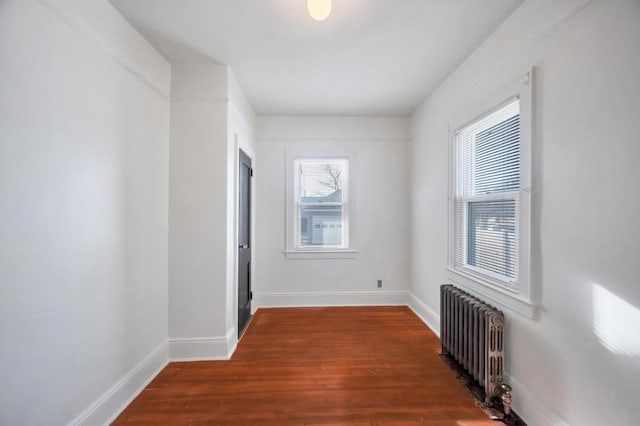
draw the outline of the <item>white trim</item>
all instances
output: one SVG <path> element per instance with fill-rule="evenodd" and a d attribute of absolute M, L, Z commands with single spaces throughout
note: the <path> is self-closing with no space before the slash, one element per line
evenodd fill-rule
<path fill-rule="evenodd" d="M 213 96 L 209 97 L 205 96 L 201 97 L 183 96 L 178 95 L 174 95 L 169 99 L 173 102 L 196 103 L 206 103 L 225 104 L 230 105 L 230 99 L 227 97 L 217 97 Z"/>
<path fill-rule="evenodd" d="M 343 137 L 335 136 L 329 137 L 318 137 L 314 138 L 310 137 L 265 137 L 257 138 L 258 142 L 270 143 L 277 142 L 299 142 L 303 143 L 308 142 L 321 142 L 325 143 L 330 142 L 386 142 L 411 143 L 411 139 L 409 139 L 405 136 L 393 137 L 392 136 L 386 137 L 353 137 L 347 136 Z"/>
<path fill-rule="evenodd" d="M 439 314 L 432 309 L 418 298 L 411 292 L 409 290 L 408 295 L 408 305 L 411 310 L 433 331 L 436 336 L 440 337 L 440 318 Z"/>
<path fill-rule="evenodd" d="M 320 148 L 307 148 L 301 147 L 285 150 L 285 249 L 283 253 L 286 259 L 352 259 L 356 257 L 358 240 L 356 231 L 357 225 L 353 220 L 356 215 L 357 208 L 355 186 L 353 176 L 357 176 L 358 164 L 356 153 L 350 149 L 346 149 L 338 145 L 328 143 Z M 346 216 L 343 225 L 343 242 L 347 243 L 347 247 L 325 247 L 321 248 L 305 247 L 300 248 L 296 247 L 297 243 L 297 202 L 294 196 L 298 179 L 294 176 L 295 162 L 302 159 L 330 159 L 346 160 L 348 173 L 346 181 L 346 198 L 343 204 L 343 211 Z"/>
<path fill-rule="evenodd" d="M 326 249 L 324 250 L 308 250 L 300 249 L 298 250 L 287 250 L 283 251 L 287 259 L 353 259 L 357 258 L 358 250 L 347 249 L 339 250 L 341 249 L 331 250 Z"/>
<path fill-rule="evenodd" d="M 69 425 L 87 425 L 110 424 L 123 411 L 166 366 L 169 361 L 169 352 L 167 343 L 166 341 L 161 344 L 123 377 L 111 387 L 78 416 L 69 423 Z"/>
<path fill-rule="evenodd" d="M 237 341 L 234 337 L 237 329 L 234 327 L 228 332 L 226 336 L 203 337 L 185 338 L 177 338 L 169 339 L 169 353 L 171 361 L 194 361 L 217 360 L 229 360 L 235 349 Z"/>
<path fill-rule="evenodd" d="M 534 112 L 533 97 L 533 87 L 536 68 L 532 67 L 515 81 L 507 83 L 497 91 L 487 94 L 476 95 L 466 103 L 464 109 L 457 112 L 449 125 L 449 181 L 447 266 L 445 270 L 448 280 L 470 291 L 489 299 L 506 308 L 532 319 L 536 313 L 534 297 L 537 292 L 531 280 L 531 199 L 532 193 L 531 182 L 532 146 L 534 142 L 532 121 Z M 455 267 L 456 261 L 456 225 L 455 221 L 456 211 L 455 203 L 456 199 L 456 131 L 483 116 L 514 97 L 519 97 L 520 111 L 521 157 L 518 232 L 518 243 L 519 257 L 517 287 L 511 286 L 506 282 L 498 284 L 498 280 L 492 280 Z"/>
<path fill-rule="evenodd" d="M 77 22 L 72 16 L 61 7 L 57 1 L 51 0 L 38 0 L 38 2 L 46 9 L 62 21 L 70 28 L 90 43 L 103 54 L 113 60 L 125 70 L 138 79 L 166 100 L 170 99 L 169 93 L 164 90 L 149 79 L 142 73 L 138 71 L 134 65 L 125 60 L 122 56 L 115 52 L 115 47 L 111 46 L 94 35 Z M 168 64 L 166 60 L 144 37 L 140 36 L 147 46 L 164 61 Z"/>
<path fill-rule="evenodd" d="M 514 409 L 518 414 L 522 418 L 529 424 L 538 425 L 569 426 L 569 423 L 564 420 L 556 414 L 543 402 L 532 393 L 530 392 L 514 377 L 505 372 L 505 383 L 512 385 L 513 405 Z M 439 337 L 440 320 L 440 316 L 432 309 L 411 292 L 409 290 L 408 295 L 408 305 L 425 324 L 429 328 Z"/>
<path fill-rule="evenodd" d="M 349 292 L 272 292 L 268 293 L 260 292 L 254 292 L 254 301 L 257 308 L 280 307 L 299 307 L 342 306 L 402 306 L 407 304 L 407 291 L 351 291 Z"/>
<path fill-rule="evenodd" d="M 177 338 L 164 342 L 73 420 L 68 425 L 81 425 L 108 424 L 117 418 L 124 410 L 170 362 L 182 361 L 227 360 L 231 358 L 237 344 L 236 329 L 234 327 L 223 337 Z M 407 306 L 439 337 L 440 316 L 410 291 L 382 291 L 380 292 L 318 292 L 296 293 L 257 293 L 255 308 L 259 307 L 316 306 L 368 306 L 391 305 Z M 544 403 L 520 384 L 515 378 L 506 374 L 506 380 L 513 388 L 514 408 L 518 414 L 530 424 L 539 424 L 565 426 L 570 425 L 558 416 Z"/>
<path fill-rule="evenodd" d="M 238 341 L 237 328 L 235 327 L 228 332 L 227 337 L 227 354 L 225 360 L 230 360 L 234 353 L 237 348 Z M 237 323 L 237 317 L 236 319 L 236 325 Z M 236 314 L 237 316 L 237 311 Z M 250 323 L 251 319 L 249 322 Z"/>
<path fill-rule="evenodd" d="M 452 268 L 447 268 L 448 279 L 451 283 L 480 298 L 490 301 L 502 309 L 512 311 L 531 319 L 536 319 L 538 314 L 538 308 L 532 301 L 519 294 L 513 293 L 510 289 L 499 286 L 491 282 L 478 277 L 469 275 L 459 270 Z M 482 285 L 477 284 L 482 283 Z"/>

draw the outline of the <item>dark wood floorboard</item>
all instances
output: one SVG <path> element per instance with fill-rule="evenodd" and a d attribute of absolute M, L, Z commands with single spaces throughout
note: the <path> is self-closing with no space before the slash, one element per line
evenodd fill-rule
<path fill-rule="evenodd" d="M 119 416 L 113 424 L 230 425 L 405 425 L 480 426 L 501 424 L 490 421 L 438 355 L 439 340 L 407 307 L 346 307 L 342 308 L 295 308 L 258 310 L 230 361 L 184 362 L 170 363 Z"/>

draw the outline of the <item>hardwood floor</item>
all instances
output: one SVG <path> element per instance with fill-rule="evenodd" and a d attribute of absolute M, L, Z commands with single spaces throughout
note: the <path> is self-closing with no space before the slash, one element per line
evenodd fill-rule
<path fill-rule="evenodd" d="M 341 308 L 295 308 L 258 310 L 230 361 L 178 362 L 169 364 L 116 420 L 114 424 L 141 424 L 292 425 L 438 425 L 475 426 L 500 424 L 489 420 L 438 355 L 439 340 L 407 307 L 345 307 Z"/>

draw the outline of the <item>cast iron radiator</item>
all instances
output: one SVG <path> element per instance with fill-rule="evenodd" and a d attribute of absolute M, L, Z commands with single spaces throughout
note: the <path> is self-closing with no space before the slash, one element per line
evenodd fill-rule
<path fill-rule="evenodd" d="M 440 293 L 441 299 L 441 336 L 442 354 L 450 356 L 484 389 L 485 397 L 485 403 L 489 403 L 493 397 L 500 397 L 503 393 L 501 387 L 503 383 L 504 355 L 503 343 L 504 331 L 504 314 L 481 300 L 451 285 L 442 285 Z"/>

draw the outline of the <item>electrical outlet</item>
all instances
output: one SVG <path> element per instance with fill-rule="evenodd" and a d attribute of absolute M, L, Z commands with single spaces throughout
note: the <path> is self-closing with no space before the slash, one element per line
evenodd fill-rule
<path fill-rule="evenodd" d="M 377 288 L 382 288 L 382 281 L 383 280 L 379 279 L 377 281 Z"/>

